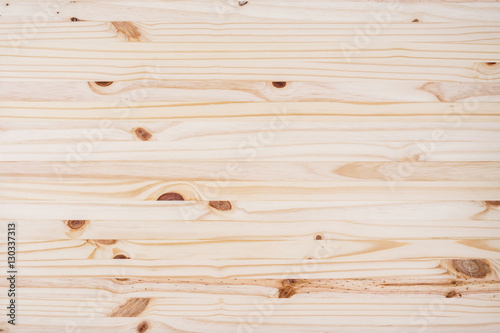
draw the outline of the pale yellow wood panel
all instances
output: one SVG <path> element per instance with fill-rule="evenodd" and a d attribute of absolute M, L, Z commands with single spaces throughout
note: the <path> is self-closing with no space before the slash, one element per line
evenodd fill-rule
<path fill-rule="evenodd" d="M 2 62 L 0 66 L 0 79 L 16 81 L 44 80 L 127 81 L 150 79 L 173 80 L 236 80 L 265 81 L 324 81 L 353 82 L 367 80 L 394 80 L 428 82 L 498 82 L 500 75 L 500 47 L 496 45 L 481 45 L 481 52 L 475 44 L 409 43 L 389 43 L 373 42 L 369 47 L 358 52 L 348 52 L 337 44 L 271 43 L 148 43 L 144 44 L 130 43 L 103 43 L 82 42 L 65 45 L 58 42 L 46 42 L 35 41 L 14 47 L 5 42 L 0 43 Z"/>
<path fill-rule="evenodd" d="M 11 304 L 13 281 L 4 277 L 16 274 L 16 327 L 8 323 L 9 317 L 0 318 L 1 333 L 105 333 L 214 332 L 218 333 L 353 332 L 475 332 L 498 333 L 500 323 L 500 2 L 467 0 L 353 0 L 156 0 L 146 1 L 98 0 L 54 1 L 23 0 L 0 3 L 0 237 L 0 262 L 12 261 L 12 236 L 16 241 L 16 263 L 0 278 L 0 307 Z"/>
<path fill-rule="evenodd" d="M 371 108 L 379 108 L 379 102 L 442 102 L 444 103 L 424 106 L 429 112 L 445 109 L 449 104 L 444 102 L 466 102 L 471 104 L 458 104 L 459 115 L 473 113 L 479 115 L 484 115 L 482 111 L 489 106 L 488 102 L 500 102 L 500 84 L 489 82 L 414 82 L 390 81 L 343 83 L 333 82 L 286 82 L 285 86 L 274 86 L 272 82 L 246 81 L 175 81 L 148 79 L 140 81 L 91 82 L 79 81 L 58 81 L 54 80 L 36 81 L 0 81 L 0 101 L 2 101 L 2 113 L 20 117 L 21 109 L 16 113 L 8 112 L 9 107 L 26 108 L 28 104 L 5 103 L 11 101 L 38 101 L 36 105 L 31 105 L 31 109 L 48 106 L 45 102 L 52 101 L 49 108 L 45 107 L 43 115 L 48 117 L 60 111 L 62 101 L 68 102 L 79 101 L 79 104 L 65 104 L 64 108 L 70 110 L 90 105 L 89 101 L 101 101 L 111 102 L 119 110 L 125 105 L 133 115 L 133 109 L 148 101 L 164 101 L 158 107 L 174 102 L 204 103 L 209 114 L 213 107 L 208 103 L 225 102 L 260 102 L 265 101 L 300 102 L 329 101 L 364 103 Z M 105 112 L 106 117 L 113 117 L 96 103 L 87 109 L 85 113 L 93 116 L 97 112 Z M 239 103 L 238 108 L 233 108 L 232 118 L 250 111 L 247 106 Z M 417 109 L 418 105 L 406 104 L 405 108 L 413 107 L 410 114 L 399 113 L 410 118 Z M 287 105 L 289 112 L 295 112 L 295 104 L 291 103 Z M 332 105 L 330 112 L 334 112 L 340 105 Z M 218 110 L 221 117 L 224 113 L 222 104 Z M 352 105 L 353 110 L 360 112 L 365 111 Z M 304 108 L 301 115 L 306 114 L 308 108 Z M 313 110 L 318 112 L 319 103 Z M 469 119 L 463 116 L 463 122 Z M 183 111 L 190 114 L 185 107 Z M 365 119 L 357 117 L 360 122 Z"/>
<path fill-rule="evenodd" d="M 211 332 L 218 333 L 225 330 L 231 332 L 246 329 L 256 333 L 266 333 L 271 331 L 278 333 L 302 333 L 306 332 L 314 333 L 331 329 L 335 327 L 338 332 L 383 332 L 398 333 L 404 330 L 416 330 L 424 328 L 426 332 L 443 332 L 443 328 L 458 332 L 469 333 L 471 329 L 476 329 L 486 333 L 497 333 L 500 327 L 496 316 L 479 316 L 471 315 L 460 319 L 445 317 L 438 315 L 418 315 L 418 306 L 414 316 L 378 316 L 367 317 L 366 321 L 360 322 L 359 315 L 348 316 L 341 318 L 323 316 L 321 320 L 308 318 L 304 320 L 293 316 L 271 317 L 263 323 L 255 323 L 260 317 L 236 319 L 225 316 L 217 318 L 198 317 L 188 318 L 157 317 L 147 318 L 93 318 L 73 318 L 69 320 L 65 318 L 52 318 L 44 316 L 42 323 L 39 317 L 27 318 L 24 324 L 19 324 L 16 328 L 16 332 L 31 333 L 36 329 L 51 332 L 64 329 L 76 329 L 80 332 L 117 333 L 136 333 L 147 328 L 147 333 L 180 332 L 186 332 L 186 328 L 190 327 L 188 332 Z M 430 300 L 427 306 L 420 306 L 424 309 L 434 306 L 435 300 Z"/>
<path fill-rule="evenodd" d="M 0 186 L 0 200 L 16 200 L 95 201 L 101 200 L 123 202 L 151 200 L 156 201 L 162 195 L 166 193 L 179 193 L 186 200 L 234 200 L 238 201 L 257 200 L 282 201 L 286 200 L 303 201 L 342 200 L 348 201 L 371 200 L 375 198 L 380 201 L 409 200 L 473 200 L 494 201 L 500 199 L 500 181 L 415 181 L 400 182 L 396 180 L 392 182 L 382 183 L 378 181 L 354 182 L 304 182 L 294 181 L 288 182 L 198 181 L 191 182 L 183 181 L 150 181 L 125 179 L 121 180 L 78 180 L 64 179 L 59 182 L 49 181 L 3 180 Z"/>
<path fill-rule="evenodd" d="M 115 162 L 98 162 L 84 161 L 74 168 L 68 167 L 60 172 L 54 168 L 54 162 L 30 162 L 13 161 L 9 162 L 0 162 L 0 179 L 8 181 L 16 180 L 23 181 L 45 181 L 54 180 L 60 182 L 82 179 L 91 181 L 127 179 L 165 181 L 218 181 L 224 183 L 231 181 L 258 181 L 289 182 L 296 181 L 303 182 L 307 181 L 316 182 L 341 182 L 350 181 L 354 182 L 375 181 L 385 182 L 396 181 L 402 182 L 409 181 L 496 181 L 500 180 L 500 162 L 480 162 L 476 161 L 462 162 L 428 162 L 424 161 L 390 162 L 301 162 L 269 161 L 263 162 L 255 161 L 241 162 L 235 167 L 223 161 L 200 161 L 196 163 L 175 161 L 169 161 L 167 169 L 164 162 L 152 161 L 121 161 L 118 168 Z"/>
<path fill-rule="evenodd" d="M 440 123 L 435 125 L 459 127 L 462 123 L 479 122 L 483 119 L 496 122 L 500 117 L 500 102 L 479 102 L 474 100 L 462 102 L 400 103 L 328 102 L 324 101 L 304 102 L 263 102 L 251 103 L 237 102 L 201 103 L 170 101 L 161 102 L 117 100 L 113 102 L 41 102 L 5 101 L 0 104 L 0 117 L 7 122 L 5 129 L 12 123 L 22 120 L 26 126 L 35 126 L 34 122 L 41 126 L 51 126 L 51 123 L 45 123 L 40 120 L 94 120 L 104 128 L 107 120 L 115 122 L 134 121 L 189 120 L 240 121 L 244 120 L 263 121 L 270 125 L 277 117 L 283 121 L 308 122 L 314 121 L 323 122 L 329 120 L 331 126 L 338 122 L 398 122 L 430 121 Z M 473 96 L 471 91 L 483 90 L 481 85 L 472 85 L 465 88 Z M 463 85 L 456 85 L 454 88 L 461 89 Z M 369 126 L 369 124 L 363 124 L 359 126 Z M 273 129 L 268 127 L 261 130 Z"/>
<path fill-rule="evenodd" d="M 197 260 L 193 259 L 171 260 L 101 259 L 69 260 L 47 260 L 23 261 L 19 263 L 22 267 L 22 276 L 27 277 L 160 277 L 165 276 L 183 278 L 244 278 L 249 279 L 272 278 L 281 278 L 286 277 L 291 279 L 312 278 L 354 279 L 375 278 L 414 278 L 444 280 L 456 276 L 456 272 L 450 272 L 439 259 L 363 261 L 339 262 L 334 259 L 273 260 L 269 259 L 260 260 L 256 259 L 236 260 Z M 498 263 L 494 260 L 489 260 L 494 276 L 497 269 Z"/>
<path fill-rule="evenodd" d="M 376 118 L 370 122 L 342 121 L 341 117 L 332 118 L 328 121 L 309 121 L 300 117 L 282 118 L 279 114 L 267 120 L 206 120 L 202 119 L 142 121 L 118 120 L 75 120 L 54 119 L 49 122 L 14 120 L 3 123 L 0 135 L 0 145 L 17 144 L 47 144 L 64 142 L 70 145 L 86 144 L 95 145 L 106 143 L 117 143 L 129 141 L 146 141 L 167 144 L 175 144 L 178 149 L 195 144 L 207 149 L 212 145 L 233 141 L 241 152 L 251 147 L 263 150 L 269 144 L 279 145 L 345 143 L 386 142 L 430 142 L 436 145 L 443 142 L 461 142 L 482 141 L 500 143 L 500 121 L 492 122 L 469 122 L 461 124 L 451 121 L 422 122 L 416 121 L 403 122 L 393 121 L 384 122 L 384 117 Z"/>
<path fill-rule="evenodd" d="M 400 221 L 404 219 L 408 221 L 439 221 L 490 221 L 493 228 L 500 219 L 499 201 L 358 201 L 231 201 L 231 211 L 221 211 L 210 206 L 209 202 L 195 201 L 139 201 L 107 202 L 100 201 L 90 202 L 19 201 L 5 200 L 0 202 L 0 219 L 7 220 L 27 219 L 32 220 L 57 219 L 63 221 L 71 220 L 154 221 L 168 220 L 188 223 L 192 221 L 224 221 L 299 222 L 340 220 L 351 221 Z"/>
<path fill-rule="evenodd" d="M 92 136 L 86 141 L 68 143 L 22 144 L 0 144 L 0 161 L 44 161 L 51 162 L 53 171 L 58 175 L 59 179 L 64 179 L 64 174 L 71 173 L 68 169 L 77 168 L 85 161 L 181 161 L 201 162 L 221 160 L 227 162 L 225 170 L 239 169 L 241 162 L 254 161 L 294 161 L 298 162 L 327 161 L 398 161 L 404 169 L 410 168 L 413 161 L 500 161 L 500 142 L 423 142 L 419 143 L 411 142 L 328 143 L 314 144 L 290 143 L 284 146 L 273 142 L 261 145 L 246 141 L 238 142 L 228 141 L 209 144 L 205 141 L 185 144 L 180 149 L 177 144 L 169 142 L 143 142 L 139 140 L 127 142 L 110 142 L 94 141 Z M 99 138 L 102 133 L 96 131 L 95 137 Z"/>
<path fill-rule="evenodd" d="M 123 256 L 129 259 L 148 260 L 243 260 L 282 260 L 330 259 L 336 262 L 423 259 L 436 259 L 449 257 L 466 259 L 483 258 L 500 259 L 500 240 L 485 239 L 471 240 L 402 240 L 398 241 L 382 240 L 358 240 L 354 241 L 323 239 L 324 235 L 318 234 L 308 240 L 297 241 L 275 238 L 275 240 L 239 240 L 227 239 L 206 241 L 192 240 L 106 240 L 77 240 L 19 241 L 17 257 L 22 268 L 23 261 L 40 260 L 64 260 L 113 259 Z M 7 250 L 0 250 L 0 259 L 7 261 Z M 7 244 L 4 240 L 1 247 L 7 249 Z M 164 237 L 168 238 L 168 233 L 164 233 Z"/>
<path fill-rule="evenodd" d="M 256 0 L 240 5 L 238 1 L 152 1 L 146 6 L 141 1 L 128 1 L 124 4 L 119 1 L 94 1 L 90 7 L 87 1 L 70 1 L 58 2 L 52 6 L 47 4 L 41 5 L 34 1 L 11 1 L 9 7 L 3 10 L 3 20 L 16 22 L 23 19 L 31 19 L 36 13 L 45 21 L 69 21 L 73 18 L 80 20 L 105 21 L 142 21 L 165 22 L 181 24 L 188 22 L 211 22 L 215 23 L 240 22 L 307 23 L 313 22 L 358 23 L 378 23 L 383 25 L 391 23 L 409 23 L 416 19 L 426 22 L 482 22 L 497 23 L 500 19 L 500 11 L 496 2 L 489 1 L 485 2 L 442 2 L 438 1 L 419 3 L 410 2 L 346 1 L 324 1 L 282 0 L 278 1 Z"/>
<path fill-rule="evenodd" d="M 450 330 L 460 323 L 475 323 L 473 324 L 498 327 L 498 301 L 491 297 L 484 297 L 453 299 L 444 299 L 436 297 L 411 297 L 406 299 L 402 297 L 358 297 L 357 302 L 340 298 L 321 299 L 313 296 L 309 298 L 316 304 L 303 299 L 293 301 L 281 299 L 277 300 L 248 296 L 235 301 L 224 297 L 209 299 L 185 299 L 178 297 L 154 299 L 144 305 L 146 300 L 140 298 L 134 303 L 118 298 L 96 301 L 92 313 L 80 311 L 75 315 L 71 314 L 77 310 L 79 304 L 87 304 L 83 299 L 64 309 L 48 301 L 44 310 L 37 311 L 42 305 L 28 303 L 22 313 L 31 321 L 43 316 L 52 317 L 52 323 L 57 318 L 61 321 L 65 320 L 69 323 L 80 323 L 96 319 L 98 323 L 106 322 L 106 312 L 113 313 L 113 305 L 119 307 L 121 301 L 124 307 L 129 308 L 133 305 L 132 313 L 138 313 L 136 321 L 146 322 L 150 332 L 176 331 L 167 325 L 171 320 L 178 324 L 184 324 L 193 318 L 195 332 L 214 331 L 218 328 L 236 332 L 240 327 L 254 327 L 259 332 L 263 332 L 280 323 L 279 332 L 291 331 L 296 332 L 315 332 L 333 325 L 342 329 L 346 326 L 351 329 L 356 328 L 361 330 L 369 324 L 376 326 L 394 325 L 399 329 L 405 325 L 427 328 L 427 323 L 432 321 L 430 328 L 446 327 Z M 258 323 L 254 323 L 248 313 L 257 312 L 260 320 Z M 354 318 L 362 315 L 366 321 L 356 323 Z M 315 313 L 315 324 L 308 324 L 308 320 Z M 125 324 L 133 318 L 121 318 Z M 426 309 L 430 313 L 426 317 L 423 313 Z M 429 309 L 439 308 L 431 312 Z M 201 327 L 204 323 L 205 329 Z"/>
<path fill-rule="evenodd" d="M 492 44 L 500 42 L 500 26 L 496 23 L 485 24 L 480 22 L 427 23 L 422 21 L 406 23 L 392 23 L 375 27 L 360 23 L 319 23 L 313 22 L 277 23 L 270 20 L 266 22 L 253 22 L 213 23 L 197 22 L 181 24 L 174 23 L 117 21 L 108 22 L 90 21 L 79 21 L 61 22 L 51 21 L 41 24 L 32 24 L 25 22 L 4 22 L 0 31 L 0 40 L 23 44 L 34 40 L 53 41 L 72 41 L 76 40 L 103 42 L 123 41 L 130 42 L 194 42 L 198 43 L 215 42 L 251 42 L 255 43 L 278 42 L 327 43 L 343 43 L 354 48 L 364 46 L 368 37 L 384 42 L 435 42 L 444 43 L 455 42 L 485 44 Z"/>
<path fill-rule="evenodd" d="M 134 239 L 181 241 L 185 240 L 228 241 L 264 240 L 268 241 L 285 240 L 311 240 L 320 237 L 327 239 L 375 240 L 452 239 L 456 240 L 485 239 L 500 239 L 500 220 L 439 220 L 435 217 L 431 220 L 413 220 L 406 218 L 396 220 L 388 218 L 379 220 L 368 217 L 361 219 L 354 217 L 340 221 L 334 213 L 330 220 L 315 221 L 315 215 L 311 214 L 309 221 L 280 221 L 277 216 L 276 221 L 243 221 L 226 219 L 222 221 L 193 221 L 171 220 L 168 215 L 162 220 L 115 220 L 111 218 L 107 220 L 92 219 L 75 230 L 69 226 L 67 220 L 0 220 L 0 226 L 6 230 L 9 223 L 15 223 L 24 241 L 72 239 L 91 239 L 95 240 Z"/>
<path fill-rule="evenodd" d="M 471 269 L 488 261 L 479 259 L 469 260 L 454 259 L 442 262 L 456 273 L 447 278 L 430 279 L 410 278 L 344 279 L 289 279 L 286 274 L 279 279 L 204 278 L 145 277 L 137 278 L 129 278 L 121 276 L 105 278 L 87 277 L 68 277 L 62 278 L 40 277 L 19 277 L 19 286 L 30 293 L 26 300 L 40 299 L 51 301 L 64 301 L 56 294 L 60 292 L 67 296 L 64 300 L 85 299 L 90 301 L 99 293 L 103 300 L 117 297 L 130 299 L 135 297 L 148 298 L 156 298 L 177 296 L 185 298 L 209 299 L 214 297 L 223 296 L 228 299 L 238 300 L 241 296 L 265 296 L 271 299 L 288 298 L 292 302 L 300 297 L 305 301 L 310 294 L 321 297 L 341 297 L 358 296 L 362 294 L 387 296 L 432 295 L 449 298 L 471 297 L 475 295 L 496 296 L 500 290 L 500 280 L 492 274 L 477 270 L 458 272 L 454 267 L 464 268 L 464 263 L 472 263 Z M 0 285 L 6 288 L 8 281 L 1 281 Z"/>

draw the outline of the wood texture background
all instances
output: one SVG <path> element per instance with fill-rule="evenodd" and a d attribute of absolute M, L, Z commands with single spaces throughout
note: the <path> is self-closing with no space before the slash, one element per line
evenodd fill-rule
<path fill-rule="evenodd" d="M 6 315 L 0 319 L 0 332 L 117 332 L 243 332 L 500 332 L 500 3 L 492 0 L 418 1 L 256 0 L 44 1 L 14 0 L 0 3 L 0 260 L 7 264 L 7 224 L 15 222 L 18 233 L 17 325 L 8 325 Z M 1 308 L 7 305 L 8 280 L 1 278 Z"/>

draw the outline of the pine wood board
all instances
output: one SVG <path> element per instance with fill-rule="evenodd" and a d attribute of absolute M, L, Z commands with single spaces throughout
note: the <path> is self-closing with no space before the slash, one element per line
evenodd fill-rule
<path fill-rule="evenodd" d="M 499 332 L 500 319 L 500 6 L 497 0 L 422 1 L 252 0 L 52 1 L 20 0 L 0 5 L 0 236 L 14 222 L 18 232 L 17 326 L 0 319 L 0 332 L 124 332 L 139 333 L 188 332 Z M 7 261 L 7 238 L 0 239 L 0 261 Z M 8 304 L 10 298 L 2 291 L 0 305 Z M 10 282 L 2 277 L 1 290 L 7 290 Z"/>

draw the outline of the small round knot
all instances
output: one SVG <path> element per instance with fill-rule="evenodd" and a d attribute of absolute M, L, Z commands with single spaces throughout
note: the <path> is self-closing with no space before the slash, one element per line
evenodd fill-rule
<path fill-rule="evenodd" d="M 276 82 L 272 82 L 272 85 L 277 88 L 284 88 L 287 84 L 286 82 L 280 81 L 274 81 Z"/>
<path fill-rule="evenodd" d="M 143 141 L 148 141 L 150 138 L 151 140 L 152 135 L 150 132 L 145 129 L 141 127 L 139 127 L 135 129 L 135 134 L 139 139 Z"/>
<path fill-rule="evenodd" d="M 84 226 L 87 222 L 86 220 L 69 220 L 68 219 L 67 224 L 71 229 L 79 229 Z"/>
<path fill-rule="evenodd" d="M 145 333 L 149 328 L 149 326 L 147 322 L 145 321 L 141 322 L 137 327 L 137 332 L 140 333 Z"/>
<path fill-rule="evenodd" d="M 209 204 L 209 206 L 215 209 L 222 211 L 228 211 L 232 209 L 232 206 L 230 202 L 228 201 L 210 201 Z"/>
<path fill-rule="evenodd" d="M 182 195 L 178 193 L 173 192 L 163 193 L 160 197 L 158 197 L 157 201 L 183 201 L 184 199 Z"/>

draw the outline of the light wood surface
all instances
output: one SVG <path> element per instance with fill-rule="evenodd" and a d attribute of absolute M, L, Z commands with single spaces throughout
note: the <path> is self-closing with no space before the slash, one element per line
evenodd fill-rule
<path fill-rule="evenodd" d="M 1 333 L 119 333 L 212 332 L 216 333 L 353 332 L 500 332 L 500 2 L 495 0 L 355 1 L 321 0 L 252 0 L 48 1 L 22 0 L 0 3 L 0 262 Z M 16 225 L 16 325 L 9 325 L 5 310 L 10 301 L 8 228 Z"/>

